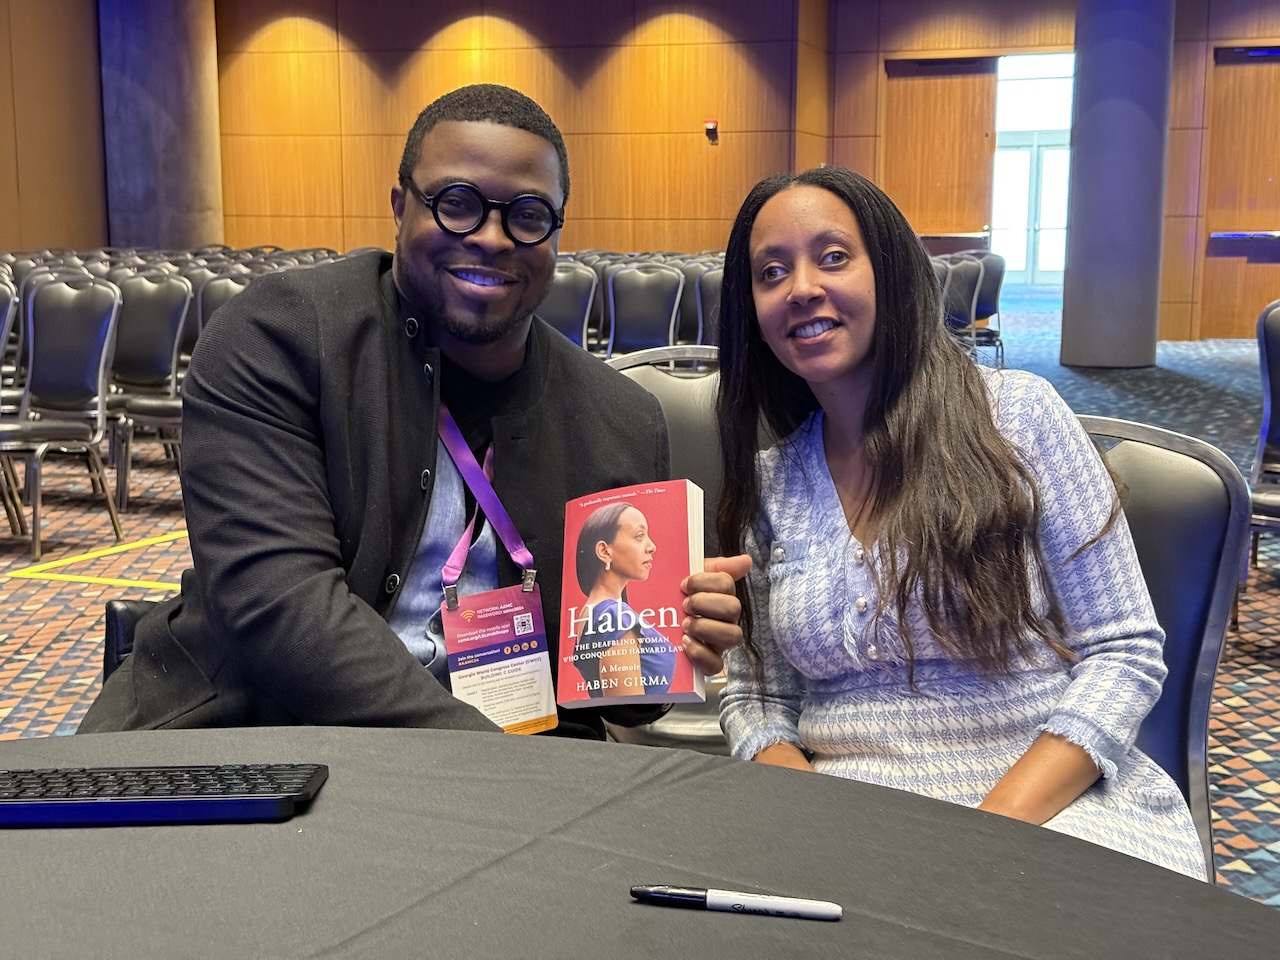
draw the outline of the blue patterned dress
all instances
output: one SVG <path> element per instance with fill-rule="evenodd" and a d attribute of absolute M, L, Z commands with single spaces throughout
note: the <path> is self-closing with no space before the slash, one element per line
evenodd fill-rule
<path fill-rule="evenodd" d="M 1165 672 L 1161 656 L 1163 634 L 1155 618 L 1126 523 L 1121 519 L 1102 539 L 1075 554 L 1104 524 L 1111 508 L 1109 477 L 1092 443 L 1069 408 L 1045 381 L 1026 372 L 984 370 L 996 425 L 1032 468 L 1042 500 L 1041 544 L 1078 661 L 1065 665 L 1048 649 L 996 680 L 984 678 L 975 663 L 950 657 L 932 638 L 921 606 L 907 609 L 915 644 L 917 692 L 910 690 L 894 604 L 879 612 L 874 570 L 879 551 L 852 538 L 825 460 L 820 409 L 784 442 L 760 455 L 763 514 L 746 545 L 755 562 L 749 580 L 756 642 L 763 651 L 763 673 L 759 680 L 741 649 L 731 652 L 720 720 L 736 757 L 749 758 L 770 744 L 789 741 L 812 751 L 815 770 L 975 806 L 1044 730 L 1084 747 L 1102 771 L 1102 779 L 1044 826 L 1204 880 L 1203 852 L 1186 804 L 1171 777 L 1133 746 L 1139 725 L 1159 695 Z M 1036 607 L 1046 609 L 1045 595 L 1036 589 Z"/>

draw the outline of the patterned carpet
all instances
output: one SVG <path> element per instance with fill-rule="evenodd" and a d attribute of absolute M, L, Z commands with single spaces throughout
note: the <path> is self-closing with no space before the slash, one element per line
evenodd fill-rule
<path fill-rule="evenodd" d="M 45 472 L 44 558 L 32 566 L 28 539 L 0 536 L 0 740 L 72 733 L 97 691 L 101 667 L 103 603 L 109 597 L 160 598 L 176 589 L 180 574 L 190 561 L 175 470 L 155 444 L 136 448 L 130 511 L 123 515 L 124 542 L 115 544 L 102 500 L 93 496 L 82 462 L 55 460 Z M 1274 907 L 1280 904 L 1280 544 L 1264 537 L 1259 565 L 1241 602 L 1239 631 L 1229 635 L 1211 722 L 1211 771 L 1219 884 Z M 1059 289 L 1010 288 L 1005 291 L 1002 328 L 1008 365 L 1032 370 L 1052 381 L 1077 412 L 1110 415 L 1153 423 L 1206 439 L 1223 449 L 1247 475 L 1260 420 L 1261 400 L 1256 347 L 1251 340 L 1160 344 L 1156 368 L 1140 370 L 1070 370 L 1057 365 L 1061 305 Z"/>

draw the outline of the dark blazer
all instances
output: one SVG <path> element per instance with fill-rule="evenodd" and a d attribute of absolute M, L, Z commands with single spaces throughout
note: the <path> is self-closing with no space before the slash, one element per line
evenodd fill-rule
<path fill-rule="evenodd" d="M 390 255 L 367 254 L 329 265 L 262 277 L 217 312 L 198 342 L 184 386 L 183 494 L 193 558 L 179 597 L 161 604 L 138 624 L 133 653 L 110 678 L 79 729 L 83 731 L 285 723 L 498 729 L 474 709 L 457 700 L 411 655 L 386 621 L 418 546 L 434 484 L 439 353 L 427 340 L 424 323 L 400 310 L 390 278 Z M 669 459 L 665 422 L 654 397 L 536 320 L 512 415 L 494 418 L 495 486 L 536 560 L 554 673 L 557 667 L 564 503 L 597 490 L 668 477 Z M 603 737 L 603 719 L 636 724 L 657 715 L 650 707 L 562 710 L 560 734 Z M 502 556 L 500 579 L 504 585 L 520 582 L 515 565 Z"/>

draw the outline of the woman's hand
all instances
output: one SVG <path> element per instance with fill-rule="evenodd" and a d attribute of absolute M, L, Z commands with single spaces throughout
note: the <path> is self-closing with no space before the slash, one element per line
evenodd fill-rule
<path fill-rule="evenodd" d="M 685 618 L 682 624 L 684 650 L 693 662 L 706 674 L 719 673 L 723 668 L 723 654 L 742 642 L 742 631 L 739 624 L 741 605 L 734 591 L 734 583 L 746 576 L 751 566 L 751 558 L 745 554 L 728 558 L 720 557 L 706 558 L 703 572 L 692 574 L 682 582 L 681 588 L 685 595 L 683 606 Z"/>

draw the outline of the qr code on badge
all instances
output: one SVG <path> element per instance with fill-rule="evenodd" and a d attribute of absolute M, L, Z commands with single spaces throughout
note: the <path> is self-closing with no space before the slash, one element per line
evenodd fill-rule
<path fill-rule="evenodd" d="M 516 636 L 528 635 L 534 631 L 532 613 L 524 613 L 515 616 L 513 620 L 514 630 Z"/>

